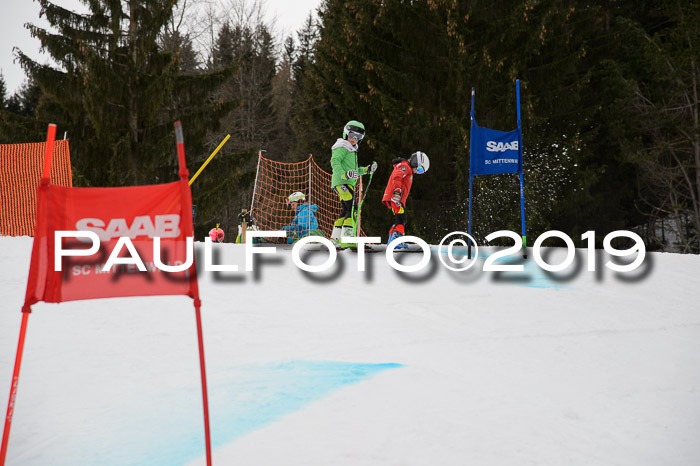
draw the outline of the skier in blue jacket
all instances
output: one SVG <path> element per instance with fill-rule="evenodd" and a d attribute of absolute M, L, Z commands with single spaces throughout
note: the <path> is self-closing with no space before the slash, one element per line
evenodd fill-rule
<path fill-rule="evenodd" d="M 319 209 L 315 204 L 307 204 L 305 201 L 305 195 L 301 192 L 294 192 L 288 197 L 287 202 L 296 213 L 295 217 L 290 225 L 283 226 L 280 230 L 287 231 L 288 235 L 288 243 L 291 243 L 302 237 L 307 236 L 316 232 L 318 228 L 318 223 L 314 213 Z"/>

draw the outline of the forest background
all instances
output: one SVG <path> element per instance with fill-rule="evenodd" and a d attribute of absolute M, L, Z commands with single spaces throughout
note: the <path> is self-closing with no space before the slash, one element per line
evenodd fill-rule
<path fill-rule="evenodd" d="M 689 0 L 636 1 L 478 0 L 326 0 L 295 35 L 277 38 L 263 18 L 261 0 L 84 0 L 91 14 L 79 15 L 44 0 L 38 0 L 52 29 L 26 26 L 58 65 L 41 65 L 17 48 L 14 52 L 29 79 L 16 93 L 9 95 L 0 74 L 0 144 L 43 141 L 47 123 L 53 122 L 69 134 L 75 186 L 117 186 L 174 181 L 177 172 L 172 122 L 183 121 L 190 174 L 195 172 L 228 133 L 232 137 L 192 187 L 197 211 L 197 238 L 219 222 L 227 233 L 236 233 L 239 211 L 250 206 L 259 148 L 271 159 L 286 162 L 302 161 L 312 154 L 319 165 L 330 172 L 330 149 L 348 119 L 362 120 L 368 131 L 358 154 L 362 166 L 377 160 L 379 168 L 363 209 L 363 229 L 384 238 L 393 218 L 379 202 L 394 159 L 422 149 L 432 160 L 429 172 L 415 179 L 408 205 L 408 231 L 434 243 L 451 230 L 466 230 L 469 169 L 470 93 L 475 88 L 478 125 L 506 131 L 516 128 L 515 79 L 521 82 L 527 234 L 531 239 L 550 229 L 565 231 L 579 245 L 581 233 L 594 229 L 599 241 L 609 231 L 624 229 L 639 232 L 649 248 L 700 254 L 700 3 Z M 520 231 L 519 183 L 516 174 L 475 178 L 473 222 L 476 240 L 500 229 Z"/>

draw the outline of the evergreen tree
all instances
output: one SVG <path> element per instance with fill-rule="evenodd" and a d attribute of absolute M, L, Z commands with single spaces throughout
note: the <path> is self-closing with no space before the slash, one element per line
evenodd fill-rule
<path fill-rule="evenodd" d="M 38 120 L 36 116 L 36 109 L 39 102 L 43 97 L 40 87 L 27 79 L 22 85 L 18 91 L 4 101 L 4 105 L 0 105 L 0 143 L 10 144 L 15 143 L 36 142 L 45 140 L 46 132 L 46 124 Z"/>
<path fill-rule="evenodd" d="M 261 142 L 269 140 L 269 136 L 274 120 L 271 107 L 272 95 L 272 80 L 275 74 L 274 42 L 266 26 L 261 23 L 252 28 L 247 25 L 224 25 L 218 35 L 212 60 L 215 66 L 223 66 L 232 63 L 237 66 L 238 72 L 224 83 L 223 92 L 224 97 L 238 100 L 241 104 L 225 121 L 224 126 L 231 129 L 236 145 L 240 148 L 257 147 Z"/>
<path fill-rule="evenodd" d="M 15 93 L 7 100 L 6 105 L 7 109 L 15 114 L 27 117 L 35 117 L 36 110 L 42 97 L 42 92 L 39 86 L 34 82 L 30 80 L 26 80 L 21 86 L 19 90 Z"/>
<path fill-rule="evenodd" d="M 295 60 L 296 51 L 296 47 L 294 39 L 292 36 L 288 36 L 284 42 L 282 57 L 282 63 L 287 64 L 291 69 L 291 67 Z"/>
<path fill-rule="evenodd" d="M 294 85 L 292 96 L 294 110 L 291 116 L 290 125 L 296 136 L 296 152 L 300 157 L 304 157 L 308 154 L 315 154 L 317 161 L 324 159 L 326 155 L 325 151 L 319 150 L 322 146 L 322 142 L 328 133 L 323 121 L 318 121 L 319 115 L 313 112 L 317 102 L 317 89 L 311 79 L 312 74 L 310 71 L 314 64 L 314 58 L 318 39 L 319 41 L 321 23 L 314 20 L 313 15 L 309 14 L 303 26 L 297 32 L 297 45 L 292 53 L 291 48 L 287 53 L 292 58 L 292 78 Z"/>
<path fill-rule="evenodd" d="M 241 40 L 241 29 L 237 28 L 235 32 L 227 21 L 222 27 L 218 33 L 214 48 L 213 57 L 213 66 L 216 68 L 222 68 L 230 66 L 236 61 L 237 45 Z"/>
<path fill-rule="evenodd" d="M 83 2 L 91 9 L 88 15 L 79 15 L 45 0 L 40 0 L 42 13 L 59 34 L 55 34 L 34 25 L 27 25 L 33 36 L 41 40 L 42 46 L 64 70 L 39 64 L 20 51 L 17 55 L 24 69 L 41 88 L 47 98 L 41 102 L 38 110 L 43 119 L 57 123 L 72 135 L 71 152 L 75 183 L 81 185 L 118 185 L 160 182 L 175 179 L 177 162 L 174 153 L 172 122 L 178 119 L 182 120 L 188 147 L 190 165 L 196 164 L 202 138 L 206 128 L 214 127 L 232 104 L 225 101 L 209 99 L 213 92 L 231 73 L 232 68 L 198 76 L 180 74 L 178 57 L 158 46 L 158 38 L 172 13 L 175 0 L 120 1 L 92 0 Z"/>
<path fill-rule="evenodd" d="M 296 83 L 301 83 L 307 69 L 313 60 L 315 44 L 318 39 L 318 26 L 314 20 L 313 15 L 310 13 L 301 29 L 297 33 L 299 43 L 299 47 L 296 51 L 296 60 L 293 61 L 293 76 Z"/>
<path fill-rule="evenodd" d="M 161 38 L 161 45 L 163 49 L 170 52 L 177 59 L 179 71 L 183 74 L 197 74 L 200 70 L 200 64 L 191 39 L 188 34 L 182 34 L 177 31 L 166 31 Z"/>
<path fill-rule="evenodd" d="M 290 35 L 285 41 L 281 60 L 276 74 L 272 82 L 273 94 L 272 107 L 275 117 L 274 143 L 273 145 L 281 156 L 279 160 L 285 160 L 288 158 L 297 159 L 290 152 L 295 148 L 296 142 L 296 138 L 291 126 L 291 119 L 293 119 L 295 91 L 295 84 L 292 74 L 292 66 L 294 62 L 295 47 L 294 40 Z"/>
<path fill-rule="evenodd" d="M 669 0 L 655 3 L 619 20 L 622 41 L 619 53 L 628 58 L 629 64 L 619 72 L 627 86 L 629 98 L 621 102 L 626 123 L 635 129 L 631 137 L 626 138 L 620 148 L 621 152 L 639 168 L 639 192 L 637 208 L 649 217 L 648 238 L 660 247 L 674 246 L 684 252 L 700 253 L 700 116 L 700 64 L 698 60 L 698 44 L 700 36 L 700 5 L 694 2 L 679 0 Z M 677 239 L 677 245 L 664 245 L 654 226 L 658 218 L 669 220 L 668 225 Z"/>
<path fill-rule="evenodd" d="M 4 109 L 6 107 L 7 99 L 7 88 L 4 76 L 0 70 L 0 110 Z"/>

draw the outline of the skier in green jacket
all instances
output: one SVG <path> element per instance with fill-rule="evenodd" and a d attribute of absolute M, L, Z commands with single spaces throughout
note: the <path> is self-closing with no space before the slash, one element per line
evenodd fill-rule
<path fill-rule="evenodd" d="M 335 221 L 331 239 L 336 245 L 345 246 L 340 241 L 340 236 L 353 236 L 354 221 L 352 217 L 355 195 L 355 186 L 358 178 L 366 173 L 373 174 L 377 167 L 376 161 L 365 167 L 359 167 L 357 156 L 358 147 L 365 134 L 364 125 L 360 122 L 353 120 L 344 125 L 343 138 L 338 139 L 332 147 L 331 163 L 332 171 L 332 181 L 331 188 L 339 195 L 341 203 L 341 210 L 340 217 Z"/>

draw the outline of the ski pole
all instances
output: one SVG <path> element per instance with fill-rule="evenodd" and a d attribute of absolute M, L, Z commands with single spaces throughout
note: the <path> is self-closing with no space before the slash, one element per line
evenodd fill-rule
<path fill-rule="evenodd" d="M 364 189 L 364 192 L 361 200 L 358 206 L 357 215 L 358 220 L 361 212 L 361 209 L 367 194 L 369 186 L 370 186 L 372 181 L 374 172 L 371 172 L 369 180 L 367 185 Z M 354 221 L 353 224 L 353 235 L 357 237 L 357 221 Z M 353 209 L 352 214 L 353 220 L 355 220 L 355 216 L 354 214 L 355 210 L 355 206 L 353 204 Z"/>

